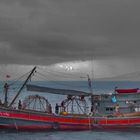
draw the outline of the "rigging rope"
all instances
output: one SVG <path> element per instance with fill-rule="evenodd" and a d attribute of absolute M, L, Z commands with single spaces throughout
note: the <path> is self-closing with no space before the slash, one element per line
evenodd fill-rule
<path fill-rule="evenodd" d="M 57 76 L 65 77 L 66 78 L 75 77 L 73 78 L 77 77 L 75 78 L 82 78 L 80 77 L 84 78 L 88 78 L 86 76 L 84 77 L 76 73 L 75 74 L 77 75 L 75 75 L 71 73 L 67 73 L 59 71 L 55 71 L 51 69 L 52 70 L 46 69 L 45 68 L 45 72 L 47 72 Z M 39 68 L 40 70 L 42 69 L 40 68 Z M 83 74 L 82 73 L 82 75 L 83 75 Z"/>
<path fill-rule="evenodd" d="M 89 88 L 87 86 L 83 85 L 75 85 L 75 82 L 73 85 L 72 82 L 66 84 L 66 82 L 65 81 L 61 81 L 61 82 L 61 84 L 59 80 L 57 83 L 57 80 L 53 78 L 50 78 L 54 81 L 50 81 L 49 76 L 43 74 L 39 72 L 36 73 L 44 80 L 46 80 L 52 83 L 54 83 L 58 85 L 62 85 L 68 87 L 68 86 L 71 87 L 69 86 L 74 87 L 78 87 L 76 88 L 80 87 L 84 88 L 82 87 L 87 88 Z M 62 82 L 65 82 L 65 84 L 63 83 Z"/>
<path fill-rule="evenodd" d="M 18 78 L 17 78 L 11 81 L 14 81 L 8 85 L 11 86 L 18 82 L 20 81 L 18 80 L 20 80 L 24 77 L 30 73 L 31 72 L 28 72 L 24 74 Z"/>

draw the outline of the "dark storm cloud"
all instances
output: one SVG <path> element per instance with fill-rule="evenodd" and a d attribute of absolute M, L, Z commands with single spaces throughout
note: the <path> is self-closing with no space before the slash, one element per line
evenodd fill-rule
<path fill-rule="evenodd" d="M 136 0 L 94 0 L 58 0 L 27 0 L 29 1 L 21 0 L 0 0 L 0 63 L 34 64 L 48 64 L 55 63 L 63 61 L 84 60 L 89 59 L 93 56 L 99 59 L 106 59 L 116 57 L 128 58 L 133 57 L 139 57 L 139 50 L 140 40 L 139 42 L 140 30 L 139 26 L 140 24 L 140 20 L 139 15 L 140 11 L 139 7 L 140 5 L 140 1 Z"/>

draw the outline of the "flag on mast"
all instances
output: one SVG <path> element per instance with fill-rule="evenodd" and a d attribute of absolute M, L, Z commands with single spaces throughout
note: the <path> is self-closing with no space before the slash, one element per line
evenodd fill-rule
<path fill-rule="evenodd" d="M 88 77 L 88 84 L 91 89 L 92 87 L 92 85 L 89 75 L 87 75 Z"/>

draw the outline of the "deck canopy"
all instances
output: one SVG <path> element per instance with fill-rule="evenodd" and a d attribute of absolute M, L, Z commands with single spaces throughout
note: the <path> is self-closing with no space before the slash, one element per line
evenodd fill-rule
<path fill-rule="evenodd" d="M 120 94 L 131 93 L 138 93 L 139 89 L 140 88 L 134 88 L 130 89 L 115 89 L 116 92 Z"/>
<path fill-rule="evenodd" d="M 58 89 L 54 88 L 46 87 L 35 85 L 27 84 L 29 85 L 26 85 L 28 91 L 41 92 L 43 92 L 55 94 L 65 95 L 80 96 L 90 96 L 93 94 L 91 93 L 81 91 L 66 89 Z"/>

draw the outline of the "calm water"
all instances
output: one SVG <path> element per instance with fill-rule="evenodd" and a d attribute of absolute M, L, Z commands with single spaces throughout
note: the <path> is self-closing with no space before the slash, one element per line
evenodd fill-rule
<path fill-rule="evenodd" d="M 72 132 L 69 131 L 65 132 L 41 132 L 43 133 L 37 132 L 12 132 L 0 131 L 0 140 L 16 140 L 14 139 L 21 140 L 139 140 L 140 138 L 140 132 L 101 132 L 92 131 Z M 96 94 L 103 93 L 109 93 L 113 92 L 113 91 L 116 86 L 122 88 L 140 88 L 140 82 L 118 82 L 113 81 L 115 82 L 94 82 L 93 87 L 94 93 L 98 93 Z M 85 91 L 89 91 L 88 85 L 87 82 L 81 82 L 77 81 L 79 82 L 39 82 L 36 84 L 45 85 L 46 85 L 57 88 L 65 88 L 81 90 Z M 64 96 L 58 95 L 53 95 L 41 93 L 40 95 L 45 96 L 48 98 L 49 102 L 53 104 L 61 102 L 64 98 Z M 14 90 L 18 88 L 16 86 L 10 88 L 10 94 L 8 99 L 11 100 L 13 95 L 15 95 L 15 91 Z M 29 92 L 26 92 L 26 90 L 24 90 L 19 98 L 23 100 L 26 95 L 33 94 L 34 93 Z M 4 83 L 0 83 L 1 88 L 3 84 Z M 1 98 L 3 97 L 1 93 Z"/>
<path fill-rule="evenodd" d="M 0 135 L 1 138 L 0 139 L 5 140 L 139 140 L 140 138 L 140 133 L 122 132 L 99 132 L 87 131 L 84 131 L 80 132 L 55 132 L 37 133 L 28 133 L 20 132 L 14 133 L 16 132 L 11 133 L 5 132 L 1 132 Z"/>

